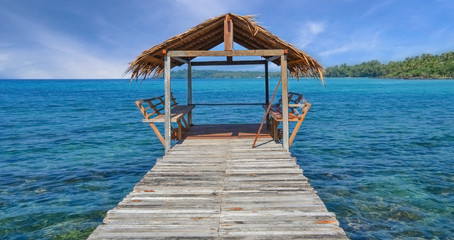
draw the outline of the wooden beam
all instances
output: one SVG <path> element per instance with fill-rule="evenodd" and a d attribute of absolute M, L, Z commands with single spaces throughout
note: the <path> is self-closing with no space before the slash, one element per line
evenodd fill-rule
<path fill-rule="evenodd" d="M 224 65 L 255 65 L 262 64 L 266 63 L 266 60 L 246 60 L 242 61 L 208 61 L 192 62 L 192 66 L 205 66 Z"/>
<path fill-rule="evenodd" d="M 169 50 L 167 54 L 167 56 L 172 57 L 188 57 L 211 56 L 280 56 L 284 54 L 284 49 L 258 49 L 256 50 L 244 50 L 224 51 L 220 51 L 198 50 L 185 50 L 187 51 L 181 50 Z"/>
<path fill-rule="evenodd" d="M 171 147 L 171 132 L 172 134 L 171 127 L 171 74 L 171 57 L 167 55 L 165 57 L 165 70 L 164 68 L 165 81 L 164 85 L 165 91 L 165 128 L 164 126 L 165 132 L 164 130 L 165 145 L 164 145 L 166 153 L 170 151 Z"/>
<path fill-rule="evenodd" d="M 269 76 L 268 63 L 266 60 L 264 65 L 265 67 L 265 100 L 266 104 L 269 104 Z"/>
<path fill-rule="evenodd" d="M 279 58 L 281 56 L 276 56 L 268 58 L 267 57 L 266 61 L 273 61 Z"/>
<path fill-rule="evenodd" d="M 174 59 L 179 61 L 183 63 L 186 63 L 187 65 L 188 61 L 178 57 L 173 57 Z"/>
<path fill-rule="evenodd" d="M 301 125 L 304 120 L 307 113 L 311 106 L 311 104 L 309 103 L 307 103 L 303 110 L 303 112 L 301 116 L 298 118 L 300 118 L 297 123 L 289 140 L 289 146 L 290 148 L 292 144 L 294 139 L 296 136 Z"/>
<path fill-rule="evenodd" d="M 269 99 L 269 74 L 268 63 L 267 60 L 264 64 L 265 68 L 265 101 L 267 105 L 270 104 Z M 270 123 L 268 115 L 266 118 L 266 125 L 268 129 L 270 127 Z"/>
<path fill-rule="evenodd" d="M 189 61 L 187 65 L 188 65 L 187 78 L 187 103 L 188 105 L 192 104 L 192 63 Z M 192 109 L 188 114 L 188 128 L 191 126 L 192 122 Z"/>
<path fill-rule="evenodd" d="M 233 23 L 229 15 L 226 15 L 226 19 L 224 21 L 224 50 L 227 51 L 232 51 L 233 49 Z M 233 60 L 232 56 L 227 56 L 226 60 L 228 61 L 226 62 L 232 62 Z"/>
<path fill-rule="evenodd" d="M 289 151 L 289 129 L 288 98 L 288 86 L 287 65 L 287 56 L 286 54 L 281 56 L 281 67 L 282 89 L 282 97 L 283 129 L 283 146 L 286 151 Z"/>
<path fill-rule="evenodd" d="M 232 51 L 233 49 L 233 24 L 232 20 L 229 15 L 226 15 L 226 17 L 224 21 L 224 50 L 227 51 Z"/>

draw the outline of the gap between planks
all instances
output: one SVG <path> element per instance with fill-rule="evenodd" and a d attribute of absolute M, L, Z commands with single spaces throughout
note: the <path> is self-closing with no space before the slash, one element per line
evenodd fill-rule
<path fill-rule="evenodd" d="M 176 145 L 167 155 L 163 156 L 116 208 L 109 211 L 102 224 L 90 235 L 89 239 L 153 239 L 172 238 L 223 239 L 313 239 L 317 238 L 330 239 L 347 239 L 334 214 L 328 211 L 315 190 L 311 187 L 295 159 L 278 144 L 268 140 L 259 139 L 258 148 L 250 149 L 251 140 L 235 139 L 203 140 L 190 139 Z"/>

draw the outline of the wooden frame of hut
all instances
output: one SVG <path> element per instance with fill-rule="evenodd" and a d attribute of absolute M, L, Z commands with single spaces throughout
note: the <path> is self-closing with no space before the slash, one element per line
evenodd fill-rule
<path fill-rule="evenodd" d="M 242 16 L 229 13 L 208 20 L 181 34 L 173 37 L 162 43 L 155 46 L 139 55 L 130 65 L 126 72 L 132 73 L 131 80 L 140 78 L 159 77 L 164 73 L 165 89 L 165 113 L 170 113 L 171 99 L 171 69 L 176 66 L 188 65 L 187 85 L 188 83 L 187 103 L 192 105 L 192 66 L 265 64 L 265 102 L 269 105 L 269 91 L 268 62 L 272 62 L 281 67 L 282 91 L 283 133 L 283 146 L 285 150 L 289 151 L 288 90 L 288 73 L 297 78 L 309 76 L 323 80 L 323 67 L 314 59 L 302 51 L 280 39 L 256 23 L 251 16 Z M 171 147 L 171 119 L 170 114 L 166 114 L 164 131 L 165 145 L 165 152 L 169 151 Z M 197 57 L 226 57 L 225 61 L 191 61 Z M 263 60 L 256 60 L 236 61 L 232 58 L 241 56 L 256 56 L 263 57 Z M 224 42 L 224 51 L 209 51 L 223 42 Z M 248 50 L 233 50 L 233 42 L 235 42 Z M 189 113 L 189 122 L 191 122 L 191 113 Z"/>

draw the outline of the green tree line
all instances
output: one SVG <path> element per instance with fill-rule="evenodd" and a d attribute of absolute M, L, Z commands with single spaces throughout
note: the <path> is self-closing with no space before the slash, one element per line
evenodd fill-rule
<path fill-rule="evenodd" d="M 391 61 L 387 64 L 381 64 L 378 60 L 374 60 L 355 65 L 342 64 L 326 68 L 325 77 L 361 77 L 406 78 L 454 78 L 454 52 L 447 52 L 439 55 L 423 54 L 420 56 L 406 58 L 404 61 Z"/>

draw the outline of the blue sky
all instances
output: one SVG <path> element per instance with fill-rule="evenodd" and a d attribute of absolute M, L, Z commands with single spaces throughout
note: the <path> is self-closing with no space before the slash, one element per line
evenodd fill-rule
<path fill-rule="evenodd" d="M 128 0 L 0 0 L 0 78 L 121 78 L 129 62 L 143 51 L 212 17 L 231 12 L 242 15 L 256 15 L 258 23 L 284 40 L 293 44 L 317 59 L 326 67 L 344 63 L 353 64 L 376 59 L 384 62 L 402 60 L 408 57 L 428 53 L 436 54 L 454 50 L 454 1 L 450 0 L 298 0 L 282 0 L 278 1 L 262 0 Z M 249 70 L 257 70 L 250 66 Z"/>

